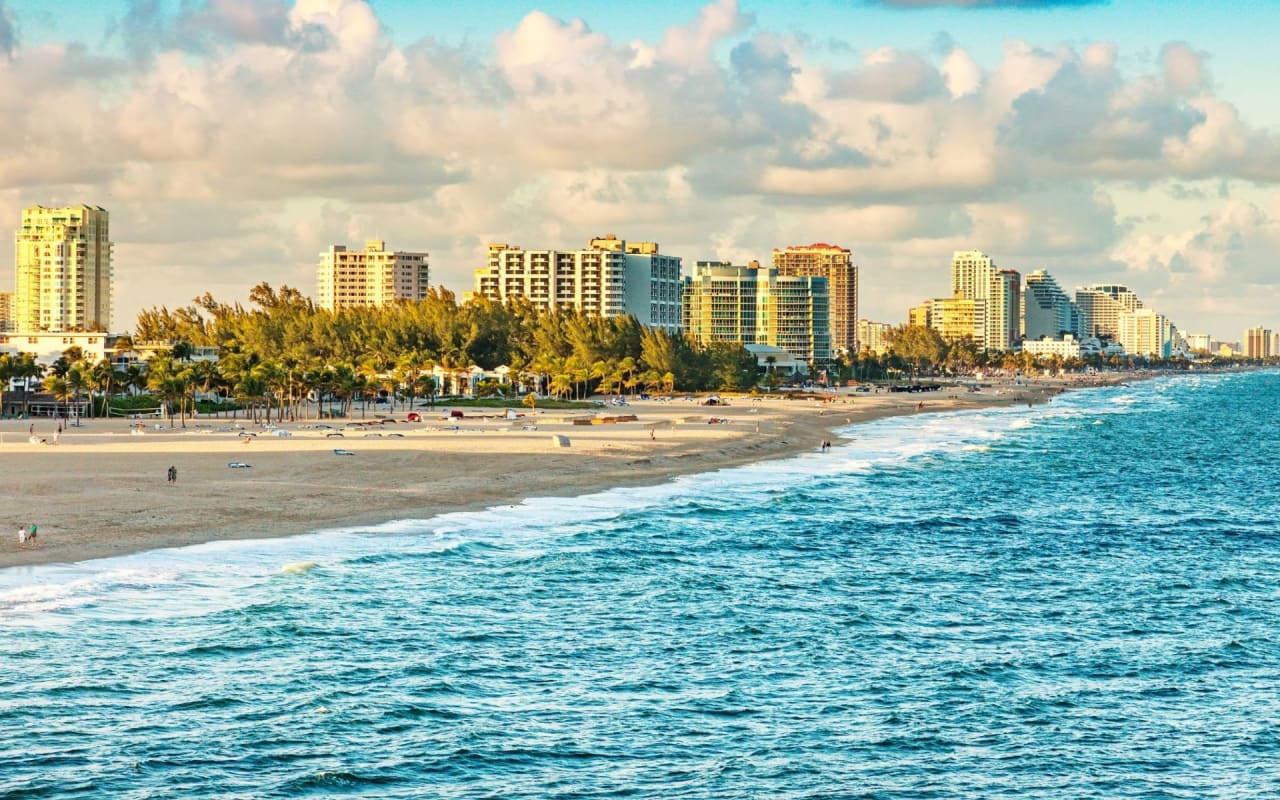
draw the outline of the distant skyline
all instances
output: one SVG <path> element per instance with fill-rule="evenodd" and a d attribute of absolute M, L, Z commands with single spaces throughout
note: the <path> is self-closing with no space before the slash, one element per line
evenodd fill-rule
<path fill-rule="evenodd" d="M 24 206 L 84 203 L 107 207 L 116 248 L 115 327 L 130 327 L 142 307 L 183 305 L 207 289 L 225 301 L 241 299 L 261 279 L 314 293 L 318 255 L 330 246 L 384 238 L 391 248 L 431 252 L 431 282 L 466 291 L 490 241 L 575 249 L 599 233 L 654 241 L 686 259 L 768 260 L 772 248 L 824 240 L 850 248 L 861 267 L 861 317 L 898 323 L 921 298 L 946 295 L 952 250 L 981 248 L 1006 269 L 1048 269 L 1067 290 L 1093 282 L 1124 282 L 1183 330 L 1234 339 L 1253 324 L 1279 328 L 1280 107 L 1271 99 L 1280 4 L 946 0 L 666 3 L 660 8 L 589 2 L 427 4 L 402 0 L 73 0 L 52 8 L 34 0 L 0 0 L 0 227 L 11 240 Z M 13 288 L 13 249 L 0 262 L 0 289 Z"/>

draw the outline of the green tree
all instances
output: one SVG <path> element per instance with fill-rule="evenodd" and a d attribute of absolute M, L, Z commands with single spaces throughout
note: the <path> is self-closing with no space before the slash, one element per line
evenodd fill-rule
<path fill-rule="evenodd" d="M 887 338 L 889 345 L 895 353 L 899 355 L 913 372 L 924 372 L 934 369 L 944 361 L 947 351 L 947 346 L 938 333 L 930 328 L 914 325 L 902 325 L 890 331 Z"/>

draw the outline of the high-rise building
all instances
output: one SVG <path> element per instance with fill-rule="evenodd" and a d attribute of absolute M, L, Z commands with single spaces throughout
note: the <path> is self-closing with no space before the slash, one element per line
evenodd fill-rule
<path fill-rule="evenodd" d="M 945 342 L 952 343 L 968 339 L 981 348 L 985 338 L 988 315 L 988 300 L 955 297 L 933 299 L 930 304 L 930 326 Z"/>
<path fill-rule="evenodd" d="M 1019 338 L 1021 323 L 1021 276 L 1015 270 L 999 270 L 990 257 L 979 251 L 957 251 L 953 254 L 952 271 L 952 293 L 955 298 L 982 302 L 981 331 L 975 341 L 978 346 L 990 350 L 1008 350 L 1015 346 Z"/>
<path fill-rule="evenodd" d="M 858 349 L 858 266 L 853 261 L 849 249 L 824 243 L 816 243 L 805 246 L 793 246 L 773 251 L 773 265 L 782 276 L 819 277 L 827 278 L 830 295 L 831 309 L 830 313 L 832 346 L 834 351 L 856 353 Z"/>
<path fill-rule="evenodd" d="M 1093 336 L 1103 339 L 1117 340 L 1119 333 L 1119 315 L 1126 311 L 1135 311 L 1142 308 L 1143 304 L 1128 287 L 1116 284 L 1101 284 L 1085 287 L 1079 287 L 1076 291 L 1076 304 L 1079 310 L 1080 320 L 1080 332 L 1084 337 Z"/>
<path fill-rule="evenodd" d="M 908 312 L 908 325 L 922 327 L 931 327 L 931 308 L 932 300 L 924 300 L 920 305 L 910 308 Z"/>
<path fill-rule="evenodd" d="M 657 242 L 630 242 L 609 236 L 593 238 L 586 249 L 573 251 L 547 250 L 527 250 L 507 244 L 489 244 L 488 265 L 475 271 L 475 294 L 499 301 L 522 296 L 541 309 L 572 308 L 606 317 L 633 315 L 643 325 L 677 331 L 681 321 L 681 258 L 660 253 Z"/>
<path fill-rule="evenodd" d="M 21 228 L 15 233 L 15 289 L 13 303 L 13 328 L 18 331 L 107 331 L 111 324 L 112 302 L 112 245 L 109 235 L 109 214 L 104 208 L 81 205 L 61 208 L 32 207 L 23 210 Z"/>
<path fill-rule="evenodd" d="M 725 342 L 767 345 L 782 348 L 803 363 L 824 364 L 832 359 L 829 316 L 830 302 L 827 278 L 820 276 L 785 276 L 775 269 L 761 268 L 756 261 L 746 266 L 736 266 L 726 262 L 699 261 L 692 276 L 683 279 L 684 328 L 687 335 L 698 343 Z"/>
<path fill-rule="evenodd" d="M 1047 271 L 1042 269 L 1029 273 L 1025 279 L 1023 334 L 1027 340 L 1039 340 L 1043 338 L 1058 339 L 1065 333 L 1077 334 L 1076 323 L 1078 314 L 1071 300 Z"/>
<path fill-rule="evenodd" d="M 1196 353 L 1209 353 L 1212 349 L 1212 342 L 1210 334 L 1186 334 L 1185 338 L 1189 350 Z"/>
<path fill-rule="evenodd" d="M 363 250 L 349 250 L 343 245 L 333 245 L 321 256 L 317 274 L 317 306 L 332 311 L 344 309 L 383 306 L 398 300 L 419 301 L 426 297 L 429 286 L 428 253 L 421 252 L 388 251 L 383 240 L 368 240 Z"/>
<path fill-rule="evenodd" d="M 857 340 L 861 350 L 868 351 L 877 355 L 881 355 L 888 351 L 888 338 L 893 326 L 889 323 L 877 322 L 863 319 L 858 322 Z"/>
<path fill-rule="evenodd" d="M 0 332 L 9 332 L 14 330 L 13 323 L 14 312 L 13 305 L 13 292 L 4 291 L 0 291 Z"/>
<path fill-rule="evenodd" d="M 968 299 L 989 299 L 992 281 L 997 269 L 992 259 L 980 251 L 957 251 L 953 253 L 952 272 L 952 294 L 956 297 Z"/>
<path fill-rule="evenodd" d="M 1280 356 L 1280 332 L 1273 333 L 1271 352 L 1272 356 Z"/>
<path fill-rule="evenodd" d="M 1174 330 L 1167 318 L 1150 309 L 1138 308 L 1134 310 L 1124 310 L 1119 312 L 1117 319 L 1118 334 L 1115 338 L 1128 355 L 1158 357 L 1167 357 L 1171 355 Z"/>
<path fill-rule="evenodd" d="M 1016 270 L 999 270 L 992 278 L 990 297 L 986 303 L 986 312 L 984 338 L 986 349 L 1005 351 L 1015 348 L 1020 338 L 1022 301 L 1021 296 L 1022 277 Z"/>
<path fill-rule="evenodd" d="M 1270 357 L 1273 353 L 1271 349 L 1272 330 L 1260 327 L 1246 329 L 1243 339 L 1245 356 L 1250 359 Z"/>

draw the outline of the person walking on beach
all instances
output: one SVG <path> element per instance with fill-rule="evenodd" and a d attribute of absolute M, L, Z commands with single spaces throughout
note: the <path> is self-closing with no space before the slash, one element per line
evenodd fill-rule
<path fill-rule="evenodd" d="M 170 484 L 176 484 L 177 474 L 176 466 L 169 466 L 167 473 L 167 482 Z"/>

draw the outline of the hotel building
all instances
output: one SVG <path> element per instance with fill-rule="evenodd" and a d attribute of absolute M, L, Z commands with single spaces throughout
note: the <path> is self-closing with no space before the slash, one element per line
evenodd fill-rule
<path fill-rule="evenodd" d="M 569 251 L 551 250 L 527 250 L 508 244 L 489 244 L 488 265 L 475 271 L 475 294 L 501 302 L 512 297 L 524 297 L 540 309 L 571 308 L 606 317 L 633 315 L 643 325 L 677 331 L 681 323 L 681 258 L 660 253 L 657 242 L 628 242 L 611 235 L 592 239 L 586 249 Z"/>
<path fill-rule="evenodd" d="M 317 305 L 330 311 L 381 306 L 400 300 L 419 301 L 425 298 L 429 285 L 428 253 L 422 252 L 388 251 L 383 240 L 369 240 L 362 251 L 350 250 L 341 245 L 333 245 L 321 257 L 317 273 Z"/>
<path fill-rule="evenodd" d="M 14 330 L 13 325 L 13 292 L 0 291 L 0 332 L 8 332 Z"/>
<path fill-rule="evenodd" d="M 109 235 L 109 214 L 104 208 L 81 205 L 61 208 L 32 207 L 23 210 L 21 227 L 15 234 L 15 290 L 13 299 L 12 326 L 15 331 L 104 331 L 110 329 L 112 306 L 112 245 Z"/>
<path fill-rule="evenodd" d="M 829 289 L 831 306 L 830 313 L 832 351 L 854 353 L 858 352 L 858 299 L 859 281 L 858 266 L 853 261 L 849 249 L 824 243 L 815 243 L 805 246 L 791 246 L 781 250 L 775 249 L 772 254 L 774 268 L 783 276 L 810 277 L 826 277 Z"/>
<path fill-rule="evenodd" d="M 761 268 L 756 261 L 744 266 L 736 266 L 726 262 L 699 261 L 693 275 L 683 280 L 684 328 L 687 336 L 698 343 L 729 342 L 782 348 L 798 360 L 810 364 L 825 364 L 832 359 L 829 288 L 826 277 L 787 276 L 774 269 Z"/>
<path fill-rule="evenodd" d="M 1245 357 L 1252 359 L 1268 358 L 1274 354 L 1271 348 L 1272 330 L 1261 327 L 1254 327 L 1246 330 L 1243 339 Z"/>

